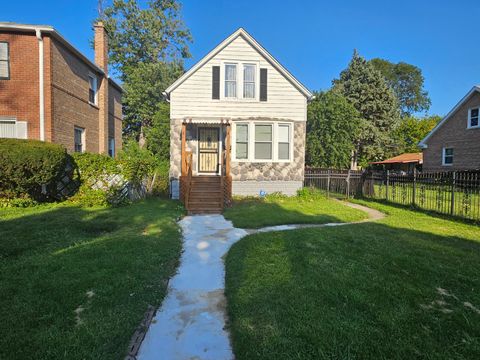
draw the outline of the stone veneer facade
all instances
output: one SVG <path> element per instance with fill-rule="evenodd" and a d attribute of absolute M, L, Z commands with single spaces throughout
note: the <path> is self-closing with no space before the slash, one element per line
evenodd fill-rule
<path fill-rule="evenodd" d="M 293 153 L 293 158 L 291 162 L 231 162 L 231 174 L 233 182 L 233 195 L 258 195 L 261 190 L 268 193 L 277 192 L 281 192 L 287 195 L 294 195 L 303 185 L 304 174 L 306 126 L 306 122 L 294 122 Z M 178 179 L 181 173 L 181 138 L 182 120 L 171 120 L 170 136 L 171 140 L 170 151 L 170 178 L 172 182 L 172 197 L 178 197 Z M 197 146 L 197 129 L 198 125 L 190 124 L 187 127 L 187 150 L 193 151 L 193 167 L 195 176 L 197 156 L 196 152 Z M 221 137 L 224 141 L 224 132 L 221 132 Z"/>

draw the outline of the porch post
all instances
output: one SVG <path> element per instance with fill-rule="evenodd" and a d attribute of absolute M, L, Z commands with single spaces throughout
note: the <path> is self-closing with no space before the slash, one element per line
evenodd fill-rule
<path fill-rule="evenodd" d="M 181 176 L 185 176 L 187 171 L 186 166 L 186 123 L 184 122 L 182 123 L 181 142 Z"/>
<path fill-rule="evenodd" d="M 231 125 L 229 124 L 227 124 L 226 129 L 226 150 L 225 169 L 225 176 L 230 176 L 230 167 L 231 147 Z"/>

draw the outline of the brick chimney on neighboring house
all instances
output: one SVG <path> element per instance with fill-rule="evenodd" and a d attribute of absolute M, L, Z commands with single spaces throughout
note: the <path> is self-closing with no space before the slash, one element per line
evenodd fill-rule
<path fill-rule="evenodd" d="M 108 140 L 109 136 L 108 131 L 109 130 L 108 121 L 109 116 L 108 111 L 108 36 L 102 21 L 98 21 L 94 26 L 95 35 L 94 40 L 95 64 L 103 70 L 105 74 L 104 74 L 103 78 L 99 79 L 98 92 L 99 122 L 99 153 L 108 153 Z"/>

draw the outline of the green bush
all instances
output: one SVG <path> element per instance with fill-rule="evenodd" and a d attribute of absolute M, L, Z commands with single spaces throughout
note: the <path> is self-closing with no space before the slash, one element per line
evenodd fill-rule
<path fill-rule="evenodd" d="M 38 205 L 39 203 L 31 198 L 27 195 L 22 195 L 19 197 L 0 197 L 0 208 L 7 208 L 14 207 L 23 208 L 32 207 Z"/>
<path fill-rule="evenodd" d="M 168 161 L 160 161 L 156 167 L 154 171 L 154 178 L 152 179 L 153 183 L 151 187 L 151 194 L 155 196 L 165 197 L 169 195 L 169 167 L 170 165 Z"/>
<path fill-rule="evenodd" d="M 138 185 L 142 183 L 147 176 L 152 176 L 159 163 L 158 159 L 154 156 L 152 152 L 145 148 L 140 148 L 137 142 L 130 140 L 124 144 L 124 148 L 119 154 L 118 159 L 122 168 L 122 175 L 130 182 L 134 185 Z"/>
<path fill-rule="evenodd" d="M 28 197 L 36 201 L 47 201 L 56 200 L 60 197 L 57 193 L 57 183 L 64 176 L 70 158 L 65 149 L 60 145 L 33 140 L 13 139 L 0 139 L 0 197 L 11 199 Z M 71 169 L 69 176 L 73 176 L 73 169 Z"/>

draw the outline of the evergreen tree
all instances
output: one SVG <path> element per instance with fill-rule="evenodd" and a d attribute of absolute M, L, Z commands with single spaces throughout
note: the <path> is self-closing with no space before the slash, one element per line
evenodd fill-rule
<path fill-rule="evenodd" d="M 360 123 L 360 116 L 357 110 L 340 94 L 329 91 L 325 92 L 316 93 L 314 99 L 308 106 L 306 158 L 307 165 L 317 167 L 344 169 L 350 167 L 352 152 L 354 148 L 355 134 L 358 132 Z"/>
<path fill-rule="evenodd" d="M 347 69 L 341 71 L 340 78 L 333 81 L 333 90 L 344 96 L 360 114 L 361 118 L 359 130 L 356 135 L 355 144 L 355 149 L 353 153 L 352 168 L 356 168 L 357 164 L 365 166 L 371 161 L 380 160 L 392 154 L 393 146 L 393 132 L 398 125 L 400 117 L 398 101 L 393 91 L 388 85 L 383 75 L 355 51 Z"/>

